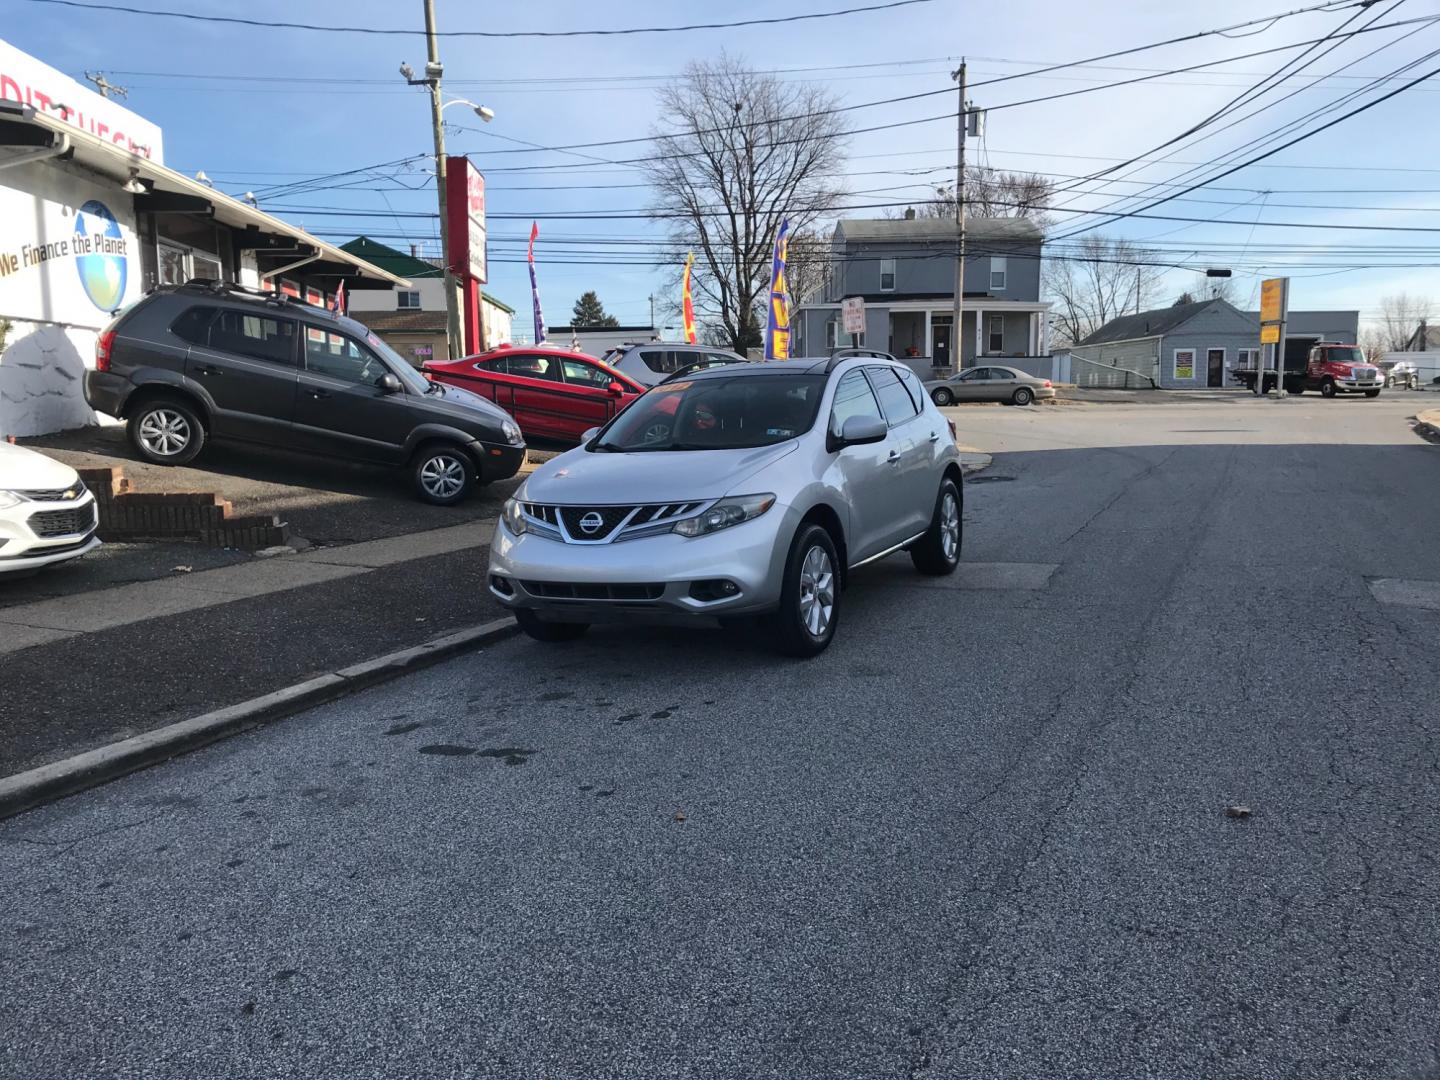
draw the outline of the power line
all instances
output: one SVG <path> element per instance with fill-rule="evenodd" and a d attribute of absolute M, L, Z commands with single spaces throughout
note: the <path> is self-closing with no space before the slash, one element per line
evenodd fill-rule
<path fill-rule="evenodd" d="M 483 38 L 490 39 L 598 37 L 685 32 L 795 23 L 932 3 L 936 0 L 887 0 L 887 2 L 823 12 L 742 20 L 723 23 L 700 23 L 672 26 L 589 29 L 584 30 L 460 31 L 440 31 L 435 36 L 446 38 Z M 43 3 L 81 9 L 122 13 L 132 15 L 178 19 L 196 22 L 240 25 L 268 29 L 284 29 L 379 36 L 412 36 L 425 34 L 425 29 L 356 27 L 333 24 L 325 25 L 244 18 L 236 16 L 206 15 L 189 12 L 144 8 L 77 0 L 28 0 L 33 3 Z"/>

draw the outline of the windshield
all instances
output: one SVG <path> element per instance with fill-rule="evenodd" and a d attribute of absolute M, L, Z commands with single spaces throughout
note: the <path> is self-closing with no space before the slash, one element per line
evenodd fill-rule
<path fill-rule="evenodd" d="M 388 366 L 407 388 L 416 393 L 426 393 L 431 385 L 425 377 L 386 343 L 372 332 L 367 332 L 366 343 L 384 358 Z"/>
<path fill-rule="evenodd" d="M 1356 364 L 1364 363 L 1365 359 L 1362 350 L 1358 348 L 1332 348 L 1326 349 L 1326 359 L 1333 362 Z"/>
<path fill-rule="evenodd" d="M 594 450 L 629 452 L 684 450 L 719 450 L 761 447 L 794 438 L 809 430 L 815 422 L 826 381 L 823 375 L 795 374 L 685 380 L 656 386 L 619 415 L 594 445 Z"/>

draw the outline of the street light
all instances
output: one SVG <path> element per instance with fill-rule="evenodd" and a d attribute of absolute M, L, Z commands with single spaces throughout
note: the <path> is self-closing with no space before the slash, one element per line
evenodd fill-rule
<path fill-rule="evenodd" d="M 476 104 L 468 100 L 456 98 L 444 103 L 441 108 L 442 112 L 453 105 L 468 105 L 482 121 L 488 123 L 494 119 L 495 115 L 494 111 L 488 107 Z"/>

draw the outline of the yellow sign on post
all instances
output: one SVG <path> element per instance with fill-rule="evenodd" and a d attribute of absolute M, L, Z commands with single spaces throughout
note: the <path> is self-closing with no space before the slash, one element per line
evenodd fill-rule
<path fill-rule="evenodd" d="M 1261 324 L 1270 323 L 1279 323 L 1283 318 L 1283 308 L 1285 279 L 1265 279 L 1261 286 L 1261 303 L 1260 320 Z M 1261 339 L 1269 342 L 1277 339 Z"/>
<path fill-rule="evenodd" d="M 1261 326 L 1260 339 L 1261 344 L 1278 344 L 1280 340 L 1280 323 L 1268 323 Z"/>

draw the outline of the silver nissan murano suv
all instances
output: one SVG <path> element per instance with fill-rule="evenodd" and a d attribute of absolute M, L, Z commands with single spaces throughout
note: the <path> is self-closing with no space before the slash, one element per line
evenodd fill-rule
<path fill-rule="evenodd" d="M 837 628 L 848 571 L 905 548 L 921 574 L 950 574 L 959 563 L 962 534 L 962 474 L 953 431 L 910 368 L 886 356 L 849 350 L 827 359 L 737 364 L 677 375 L 655 387 L 574 449 L 538 467 L 507 502 L 491 547 L 487 586 L 531 637 L 544 641 L 572 640 L 593 623 L 624 621 L 703 622 L 760 616 L 780 651 L 810 657 L 827 648 Z"/>

